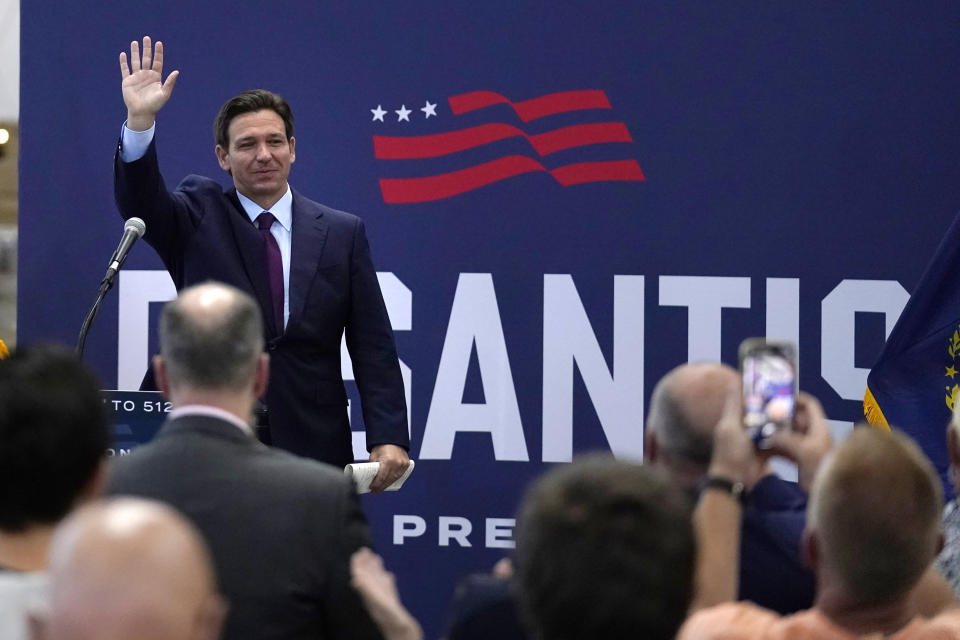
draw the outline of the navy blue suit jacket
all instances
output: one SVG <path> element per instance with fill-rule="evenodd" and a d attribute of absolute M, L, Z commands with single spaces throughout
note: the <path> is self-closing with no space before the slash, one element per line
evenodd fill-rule
<path fill-rule="evenodd" d="M 159 253 L 177 289 L 214 279 L 249 293 L 261 306 L 271 370 L 266 396 L 272 444 L 295 453 L 340 466 L 353 461 L 351 432 L 346 411 L 346 394 L 341 373 L 340 346 L 344 330 L 362 403 L 368 449 L 383 443 L 409 447 L 404 390 L 391 327 L 370 255 L 363 223 L 358 217 L 314 202 L 294 191 L 288 323 L 285 331 L 274 325 L 261 236 L 240 205 L 235 189 L 224 191 L 218 182 L 196 175 L 187 176 L 173 192 L 168 191 L 159 170 L 155 141 L 142 158 L 128 164 L 115 157 L 115 198 L 124 218 L 138 216 L 146 222 L 145 240 Z"/>
<path fill-rule="evenodd" d="M 814 603 L 816 584 L 814 575 L 803 559 L 801 550 L 802 538 L 806 520 L 807 496 L 797 483 L 785 481 L 773 474 L 768 474 L 757 483 L 748 495 L 743 511 L 740 554 L 739 600 L 750 600 L 759 605 L 785 615 L 811 608 Z"/>

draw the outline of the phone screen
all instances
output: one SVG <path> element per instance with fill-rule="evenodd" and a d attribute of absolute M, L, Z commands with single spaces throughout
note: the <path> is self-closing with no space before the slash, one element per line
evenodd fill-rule
<path fill-rule="evenodd" d="M 788 426 L 792 422 L 795 406 L 795 370 L 791 355 L 776 346 L 767 345 L 751 350 L 745 354 L 742 361 L 744 412 L 744 423 L 755 442 L 761 443 L 772 435 L 776 429 Z"/>

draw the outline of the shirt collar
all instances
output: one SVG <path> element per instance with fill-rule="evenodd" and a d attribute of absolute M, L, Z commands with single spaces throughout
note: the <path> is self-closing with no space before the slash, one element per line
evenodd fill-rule
<path fill-rule="evenodd" d="M 254 436 L 253 428 L 237 416 L 223 409 L 207 405 L 186 405 L 172 409 L 167 415 L 167 419 L 171 420 L 186 416 L 192 416 L 199 415 L 217 418 L 231 423 L 239 428 L 247 435 Z"/>
<path fill-rule="evenodd" d="M 288 233 L 291 231 L 292 223 L 292 191 L 288 185 L 285 194 L 268 210 Z M 255 222 L 257 218 L 264 210 L 262 207 L 245 196 L 238 191 L 237 196 L 244 210 L 248 216 L 251 222 Z"/>

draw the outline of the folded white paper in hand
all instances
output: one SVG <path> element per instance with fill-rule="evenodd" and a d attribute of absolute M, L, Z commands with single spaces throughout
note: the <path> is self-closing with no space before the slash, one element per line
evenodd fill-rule
<path fill-rule="evenodd" d="M 346 475 L 354 480 L 358 494 L 370 493 L 370 485 L 377 474 L 380 466 L 380 462 L 366 462 L 364 463 L 354 463 L 346 465 L 344 469 Z M 385 491 L 398 491 L 413 471 L 415 464 L 414 460 L 410 460 L 407 468 L 401 477 L 388 486 Z"/>

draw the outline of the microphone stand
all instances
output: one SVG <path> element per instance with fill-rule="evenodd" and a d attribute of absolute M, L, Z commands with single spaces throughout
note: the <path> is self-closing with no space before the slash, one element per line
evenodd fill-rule
<path fill-rule="evenodd" d="M 82 360 L 86 338 L 102 302 L 108 291 L 112 288 L 115 279 L 132 246 L 145 232 L 145 225 L 142 219 L 135 217 L 131 217 L 124 223 L 124 232 L 120 244 L 111 256 L 105 276 L 101 282 L 96 300 L 87 315 L 81 328 L 76 348 L 77 358 Z"/>
<path fill-rule="evenodd" d="M 76 352 L 78 359 L 82 360 L 84 352 L 86 338 L 99 311 L 101 304 L 107 293 L 113 286 L 117 274 L 122 263 L 117 261 L 119 249 L 111 256 L 110 265 L 105 276 L 100 284 L 97 297 L 93 305 L 89 311 L 81 327 L 76 347 Z"/>

